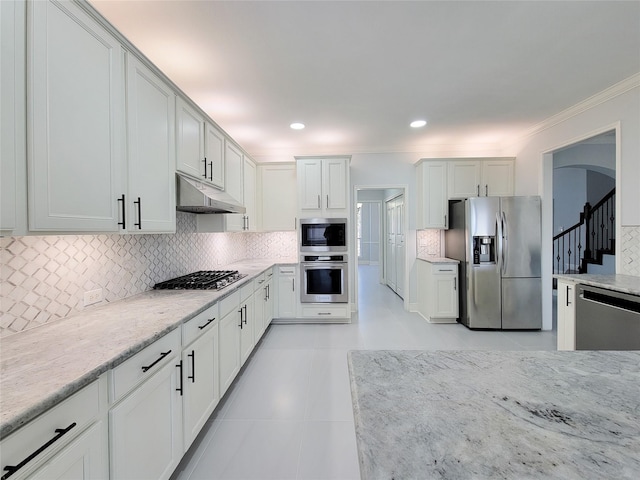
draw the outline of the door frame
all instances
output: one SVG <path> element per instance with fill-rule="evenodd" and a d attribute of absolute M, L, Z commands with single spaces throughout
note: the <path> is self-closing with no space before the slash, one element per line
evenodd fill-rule
<path fill-rule="evenodd" d="M 365 190 L 399 190 L 401 191 L 388 198 L 383 198 L 381 212 L 381 221 L 382 225 L 386 225 L 386 215 L 384 207 L 387 201 L 399 195 L 404 195 L 404 217 L 403 234 L 405 239 L 404 270 L 404 281 L 405 295 L 403 301 L 403 307 L 405 311 L 409 311 L 409 296 L 410 288 L 409 284 L 410 270 L 407 264 L 407 254 L 406 241 L 409 224 L 409 198 L 408 194 L 409 190 L 408 185 L 404 184 L 393 184 L 389 185 L 354 185 L 352 193 L 352 211 L 351 218 L 355 220 L 357 212 L 357 205 L 358 191 Z M 351 266 L 350 276 L 353 280 L 350 282 L 352 287 L 352 311 L 357 313 L 358 309 L 359 289 L 357 257 L 355 247 L 357 240 L 357 233 L 355 228 L 352 228 L 351 239 L 350 257 L 356 260 L 349 262 Z M 386 252 L 386 226 L 381 226 L 381 242 L 382 248 L 381 255 L 381 266 Z M 383 268 L 379 268 L 379 282 L 384 284 Z"/>

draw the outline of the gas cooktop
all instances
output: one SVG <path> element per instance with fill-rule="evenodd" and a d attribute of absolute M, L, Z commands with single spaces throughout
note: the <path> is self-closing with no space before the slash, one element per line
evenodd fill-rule
<path fill-rule="evenodd" d="M 246 274 L 241 274 L 236 270 L 226 270 L 224 271 L 200 271 L 192 273 L 162 282 L 155 285 L 153 289 L 172 289 L 195 290 L 219 290 L 247 276 Z"/>

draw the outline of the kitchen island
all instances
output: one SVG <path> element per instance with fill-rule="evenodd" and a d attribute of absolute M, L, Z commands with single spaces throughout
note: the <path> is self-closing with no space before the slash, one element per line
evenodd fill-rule
<path fill-rule="evenodd" d="M 361 475 L 363 479 L 408 479 L 561 478 L 565 479 L 640 478 L 640 352 L 587 352 L 369 351 L 351 351 L 348 356 Z"/>

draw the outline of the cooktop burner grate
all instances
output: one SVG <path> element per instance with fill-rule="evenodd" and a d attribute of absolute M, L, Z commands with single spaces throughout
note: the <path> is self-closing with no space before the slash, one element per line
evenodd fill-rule
<path fill-rule="evenodd" d="M 239 280 L 245 277 L 245 274 L 241 274 L 236 270 L 226 270 L 222 271 L 200 271 L 192 273 L 162 282 L 155 285 L 153 289 L 177 289 L 200 290 L 218 290 Z"/>

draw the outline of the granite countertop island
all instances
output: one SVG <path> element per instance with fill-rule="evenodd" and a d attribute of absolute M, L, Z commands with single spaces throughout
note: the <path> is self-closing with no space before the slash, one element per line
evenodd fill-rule
<path fill-rule="evenodd" d="M 152 290 L 115 302 L 91 308 L 70 317 L 54 321 L 26 331 L 0 339 L 0 438 L 5 436 L 98 378 L 103 373 L 116 366 L 228 295 L 274 264 L 289 264 L 289 261 L 248 260 L 223 267 L 245 273 L 247 277 L 219 291 L 193 290 Z"/>
<path fill-rule="evenodd" d="M 363 479 L 527 479 L 550 478 L 567 479 L 640 478 L 640 352 L 506 352 L 448 351 L 434 352 L 412 351 L 351 351 L 348 356 L 361 475 Z"/>
<path fill-rule="evenodd" d="M 640 277 L 631 275 L 613 274 L 555 274 L 554 278 L 567 281 L 573 283 L 593 286 L 625 293 L 636 295 L 640 295 Z"/>

